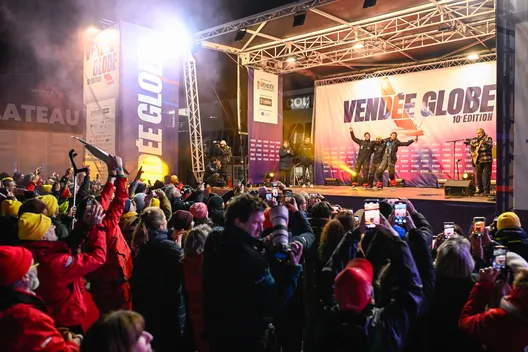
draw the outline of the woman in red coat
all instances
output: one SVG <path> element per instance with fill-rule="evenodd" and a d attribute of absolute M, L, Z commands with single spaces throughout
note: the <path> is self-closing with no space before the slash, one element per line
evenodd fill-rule
<path fill-rule="evenodd" d="M 208 342 L 204 340 L 204 333 L 205 329 L 203 317 L 202 296 L 202 274 L 203 252 L 205 241 L 212 228 L 207 225 L 200 225 L 189 232 L 185 240 L 184 247 L 183 269 L 184 275 L 184 286 L 188 296 L 188 310 L 194 334 L 196 349 L 200 352 L 209 352 L 209 347 Z"/>

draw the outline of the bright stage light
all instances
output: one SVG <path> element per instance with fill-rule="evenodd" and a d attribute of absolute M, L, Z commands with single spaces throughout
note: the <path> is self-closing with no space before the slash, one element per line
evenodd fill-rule
<path fill-rule="evenodd" d="M 272 172 L 270 173 L 269 174 L 270 178 L 274 178 L 274 176 L 275 176 L 273 172 Z"/>
<path fill-rule="evenodd" d="M 296 62 L 296 58 L 294 57 L 288 57 L 286 60 L 287 63 L 294 63 Z"/>
<path fill-rule="evenodd" d="M 86 33 L 93 33 L 101 31 L 98 28 L 94 27 L 89 27 L 86 29 Z"/>
<path fill-rule="evenodd" d="M 474 61 L 479 59 L 479 55 L 477 54 L 469 54 L 467 57 L 468 60 L 470 60 Z"/>
<path fill-rule="evenodd" d="M 358 41 L 360 42 L 355 43 L 352 48 L 352 49 L 357 50 L 364 48 L 364 42 L 362 41 Z"/>
<path fill-rule="evenodd" d="M 352 170 L 351 175 L 355 177 L 356 176 L 358 175 L 357 172 L 353 171 Z"/>
<path fill-rule="evenodd" d="M 463 179 L 465 180 L 468 179 L 469 176 L 468 173 L 464 173 L 463 175 Z"/>

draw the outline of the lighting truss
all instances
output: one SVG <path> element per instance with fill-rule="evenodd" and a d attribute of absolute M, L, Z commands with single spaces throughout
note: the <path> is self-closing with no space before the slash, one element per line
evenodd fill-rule
<path fill-rule="evenodd" d="M 191 148 L 191 153 L 192 171 L 197 182 L 202 182 L 205 170 L 203 144 L 202 141 L 202 131 L 199 104 L 199 99 L 197 78 L 196 69 L 196 63 L 191 53 L 189 53 L 187 60 L 184 61 L 184 67 L 185 85 L 188 119 Z"/>
<path fill-rule="evenodd" d="M 436 59 L 416 63 L 412 65 L 406 64 L 386 69 L 382 69 L 378 68 L 356 73 L 352 75 L 343 75 L 332 77 L 330 77 L 315 81 L 315 86 L 323 86 L 349 82 L 373 78 L 390 76 L 394 75 L 438 69 L 465 65 L 483 62 L 496 61 L 496 53 L 487 51 L 487 52 L 479 54 L 479 59 L 475 60 L 469 60 L 466 55 L 440 60 Z"/>

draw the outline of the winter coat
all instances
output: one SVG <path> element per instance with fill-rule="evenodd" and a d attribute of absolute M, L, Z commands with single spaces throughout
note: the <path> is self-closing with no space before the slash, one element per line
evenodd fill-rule
<path fill-rule="evenodd" d="M 359 314 L 352 312 L 341 311 L 338 305 L 326 308 L 322 321 L 323 327 L 321 334 L 317 337 L 316 350 L 329 352 L 368 351 L 400 351 L 403 347 L 409 328 L 408 324 L 415 319 L 419 313 L 423 299 L 419 274 L 407 244 L 398 238 L 393 237 L 389 256 L 393 267 L 398 276 L 398 280 L 391 285 L 390 292 L 390 297 L 387 304 L 381 307 L 375 307 L 370 305 Z"/>
<path fill-rule="evenodd" d="M 293 160 L 294 155 L 293 150 L 291 147 L 285 148 L 284 146 L 280 148 L 279 153 L 279 170 L 283 171 L 287 171 L 291 169 L 294 165 Z"/>
<path fill-rule="evenodd" d="M 373 149 L 373 155 L 372 164 L 374 165 L 378 165 L 382 162 L 385 149 L 385 143 L 386 142 L 383 141 L 379 142 L 374 142 Z"/>
<path fill-rule="evenodd" d="M 106 229 L 101 226 L 95 226 L 89 232 L 85 252 L 74 255 L 66 244 L 61 242 L 39 241 L 23 241 L 22 245 L 32 252 L 35 262 L 39 263 L 38 272 L 40 285 L 36 292 L 48 307 L 58 326 L 67 327 L 91 325 L 86 323 L 85 318 L 99 315 L 89 311 L 93 305 L 91 296 L 85 289 L 83 277 L 102 266 L 106 260 Z"/>
<path fill-rule="evenodd" d="M 21 244 L 18 235 L 18 218 L 11 216 L 3 215 L 5 216 L 0 216 L 0 227 L 1 231 L 0 236 L 0 245 L 4 245 L 15 246 Z"/>
<path fill-rule="evenodd" d="M 390 140 L 390 138 L 387 138 L 383 141 L 385 145 L 385 154 L 390 152 L 391 158 L 391 162 L 396 164 L 397 160 L 397 154 L 399 147 L 404 146 L 404 147 L 409 146 L 413 143 L 414 143 L 414 140 L 412 139 L 406 142 L 401 142 L 400 140 L 396 139 L 393 141 Z"/>
<path fill-rule="evenodd" d="M 474 279 L 471 276 L 466 278 L 460 279 L 447 278 L 442 276 L 437 276 L 435 290 L 428 317 L 428 352 L 478 352 L 482 351 L 481 346 L 461 331 L 458 326 L 460 315 L 463 308 L 475 283 Z M 447 338 L 439 338 L 444 335 Z"/>
<path fill-rule="evenodd" d="M 107 261 L 100 269 L 94 271 L 87 276 L 91 283 L 91 290 L 94 300 L 102 315 L 117 310 L 130 310 L 131 306 L 130 287 L 129 280 L 132 274 L 132 253 L 123 235 L 119 226 L 119 222 L 124 209 L 128 194 L 126 187 L 126 178 L 117 178 L 116 183 L 116 195 L 110 204 L 111 197 L 114 192 L 114 185 L 110 183 L 106 184 L 101 195 L 101 206 L 106 210 L 103 224 L 106 228 Z"/>
<path fill-rule="evenodd" d="M 203 253 L 201 253 L 196 255 L 184 257 L 182 261 L 183 265 L 184 282 L 185 290 L 188 296 L 188 311 L 194 335 L 194 340 L 196 347 L 199 352 L 206 352 L 210 350 L 207 342 L 204 337 L 205 329 L 203 316 L 202 293 L 202 279 Z"/>
<path fill-rule="evenodd" d="M 352 139 L 355 143 L 359 145 L 360 148 L 358 154 L 356 164 L 359 164 L 365 162 L 370 162 L 370 159 L 373 152 L 373 148 L 375 143 L 374 141 L 370 141 L 362 140 L 358 138 L 355 136 L 353 131 L 349 131 Z"/>
<path fill-rule="evenodd" d="M 72 341 L 66 342 L 61 334 L 55 326 L 55 323 L 51 316 L 47 313 L 47 309 L 41 299 L 32 293 L 16 290 L 6 289 L 0 291 L 0 341 L 2 341 L 2 351 L 7 352 L 32 352 L 36 351 L 63 352 L 70 352 L 79 351 L 79 347 Z"/>
<path fill-rule="evenodd" d="M 169 239 L 168 231 L 150 231 L 148 242 L 140 248 L 138 253 L 134 259 L 134 266 L 131 283 L 133 298 L 132 306 L 133 310 L 143 315 L 146 322 L 146 330 L 153 334 L 157 341 L 153 341 L 153 349 L 161 351 L 175 351 L 179 349 L 185 320 L 185 312 L 182 291 L 183 272 L 181 263 L 182 251 L 180 247 Z"/>
<path fill-rule="evenodd" d="M 224 226 L 224 221 L 225 211 L 222 209 L 214 209 L 209 211 L 209 217 L 215 226 Z"/>
<path fill-rule="evenodd" d="M 225 349 L 237 345 L 237 351 L 257 351 L 271 319 L 277 315 L 284 307 L 295 291 L 302 268 L 300 265 L 292 266 L 279 264 L 271 267 L 262 241 L 254 238 L 239 228 L 233 227 L 217 228 L 208 236 L 205 245 L 203 267 L 203 305 L 206 334 L 212 349 Z"/>
<path fill-rule="evenodd" d="M 304 143 L 303 143 L 299 146 L 298 153 L 299 161 L 301 165 L 306 165 L 304 166 L 312 165 L 314 161 L 314 148 L 313 144 L 309 143 L 308 144 Z"/>
<path fill-rule="evenodd" d="M 494 237 L 494 240 L 507 247 L 509 251 L 515 252 L 528 261 L 528 237 L 522 228 L 505 228 L 498 231 L 497 232 Z"/>
<path fill-rule="evenodd" d="M 69 231 L 66 225 L 62 222 L 60 218 L 56 217 L 57 218 L 53 217 L 51 219 L 54 226 L 55 224 L 55 230 L 57 237 L 61 240 L 69 236 Z"/>
<path fill-rule="evenodd" d="M 486 307 L 494 292 L 494 284 L 486 281 L 480 281 L 475 284 L 463 309 L 459 321 L 459 327 L 462 332 L 487 347 L 486 351 L 492 352 L 497 351 L 525 351 L 528 344 L 528 296 L 528 287 L 513 289 L 509 296 L 503 298 L 500 304 L 500 308 L 494 308 L 486 311 Z"/>

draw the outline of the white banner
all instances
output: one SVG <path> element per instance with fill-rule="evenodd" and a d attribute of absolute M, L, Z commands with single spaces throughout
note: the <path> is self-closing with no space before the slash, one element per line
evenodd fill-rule
<path fill-rule="evenodd" d="M 528 108 L 528 68 L 526 64 L 526 59 L 528 56 L 528 22 L 524 22 L 516 25 L 515 36 L 515 62 L 515 78 L 514 127 L 514 150 L 515 154 L 514 161 L 514 208 L 517 210 L 528 210 L 528 131 L 528 120 L 525 116 Z"/>
<path fill-rule="evenodd" d="M 276 124 L 278 123 L 278 76 L 258 70 L 254 70 L 254 94 L 253 98 L 254 108 L 254 121 L 263 123 Z"/>

